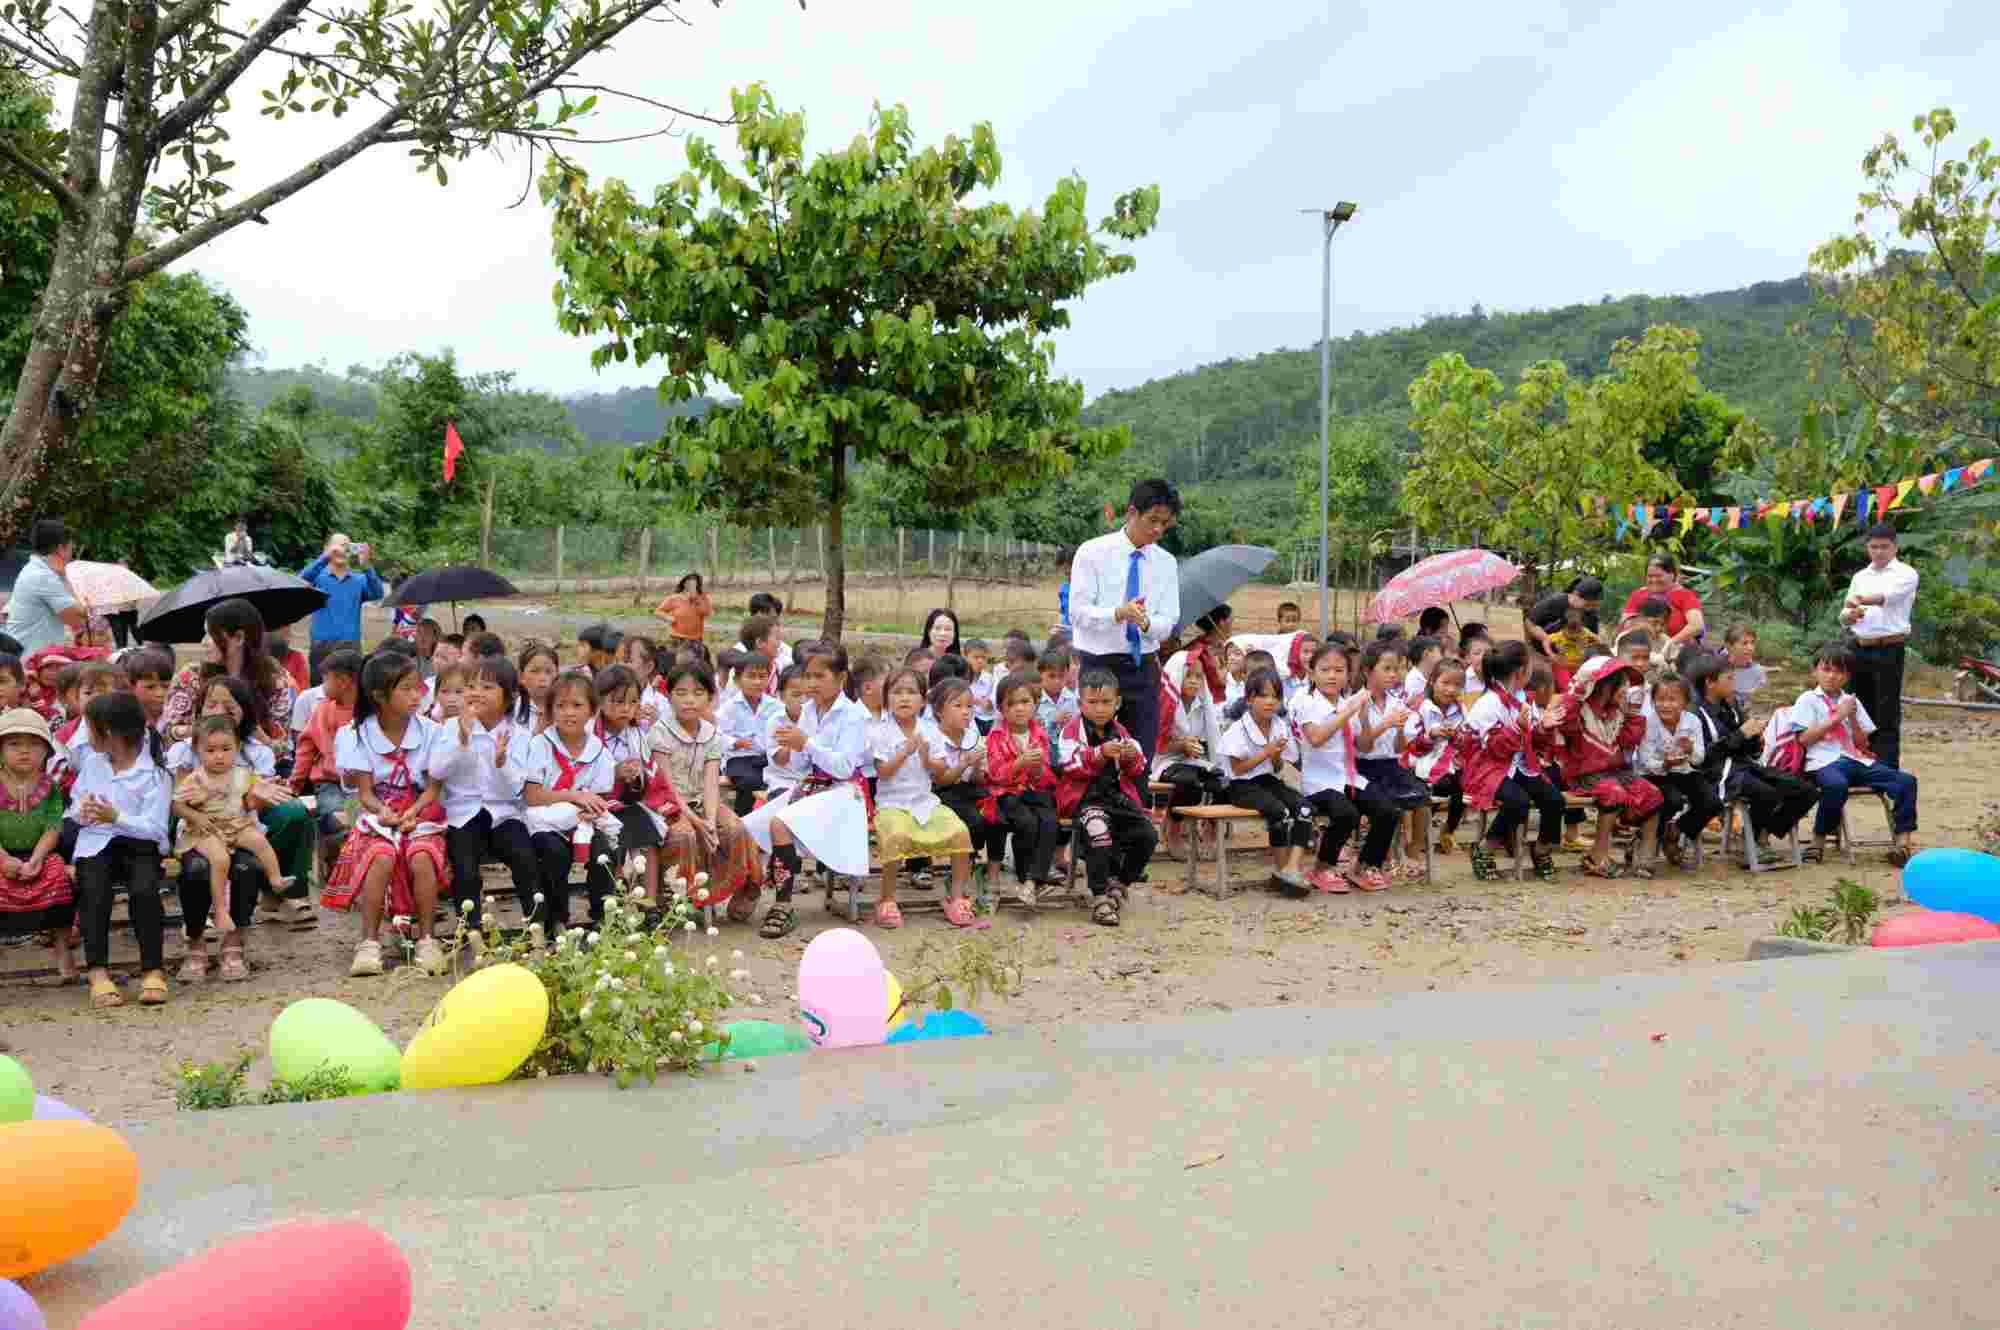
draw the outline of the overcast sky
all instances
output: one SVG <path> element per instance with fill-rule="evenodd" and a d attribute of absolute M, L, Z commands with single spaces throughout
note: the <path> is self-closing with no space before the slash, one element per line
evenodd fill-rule
<path fill-rule="evenodd" d="M 1297 210 L 1352 198 L 1362 210 L 1335 242 L 1335 334 L 1407 324 L 1428 314 L 1554 306 L 1616 293 L 1692 293 L 1798 274 L 1811 247 L 1850 222 L 1862 154 L 1879 133 L 1938 103 L 1958 110 L 1965 142 L 2000 131 L 2000 31 L 1989 0 L 1908 0 L 1892 5 L 1816 0 L 1749 10 L 1737 0 L 1690 0 L 1674 5 L 1548 0 L 1141 3 L 1135 0 L 815 0 L 730 0 L 721 10 L 696 0 L 683 9 L 690 26 L 639 32 L 592 70 L 597 80 L 708 111 L 726 111 L 728 88 L 758 79 L 808 116 L 808 149 L 838 146 L 865 125 L 873 100 L 907 103 L 920 142 L 990 120 L 1005 154 L 1004 198 L 1037 203 L 1064 173 L 1082 174 L 1100 216 L 1117 193 L 1147 182 L 1162 187 L 1161 227 L 1137 247 L 1138 269 L 1095 289 L 1060 342 L 1059 364 L 1095 394 L 1222 358 L 1314 342 L 1319 320 L 1318 228 Z M 454 346 L 469 369 L 514 369 L 526 384 L 567 392 L 658 381 L 656 370 L 591 371 L 588 344 L 554 328 L 546 212 L 534 201 L 510 208 L 523 183 L 519 160 L 454 165 L 448 189 L 416 176 L 392 148 L 376 151 L 184 262 L 225 284 L 248 308 L 264 365 L 377 363 L 402 350 Z M 255 95 L 237 95 L 234 150 L 246 189 L 290 168 L 308 136 L 254 117 Z M 684 141 L 583 149 L 593 175 L 621 175 L 642 192 L 684 168 Z M 603 130 L 643 128 L 635 115 L 599 116 Z"/>

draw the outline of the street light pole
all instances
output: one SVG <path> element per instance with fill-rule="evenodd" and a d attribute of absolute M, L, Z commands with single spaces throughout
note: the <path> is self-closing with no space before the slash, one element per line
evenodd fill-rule
<path fill-rule="evenodd" d="M 1328 548 L 1329 500 L 1331 271 L 1331 247 L 1334 234 L 1356 211 L 1355 203 L 1342 201 L 1330 210 L 1303 210 L 1318 213 L 1323 225 L 1323 289 L 1320 370 L 1321 445 L 1320 452 L 1319 580 L 1319 636 L 1323 641 L 1329 630 L 1329 552 Z"/>

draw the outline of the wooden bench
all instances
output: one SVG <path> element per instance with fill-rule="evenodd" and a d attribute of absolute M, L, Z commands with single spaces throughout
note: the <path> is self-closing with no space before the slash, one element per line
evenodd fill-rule
<path fill-rule="evenodd" d="M 1255 810 L 1227 804 L 1188 805 L 1172 811 L 1172 816 L 1198 825 L 1207 824 L 1216 827 L 1216 860 L 1215 889 L 1210 894 L 1219 900 L 1232 893 L 1228 865 L 1229 844 L 1232 825 L 1244 820 L 1261 820 L 1262 815 Z M 1190 844 L 1187 856 L 1189 889 L 1201 890 L 1199 867 L 1200 856 L 1195 845 Z"/>

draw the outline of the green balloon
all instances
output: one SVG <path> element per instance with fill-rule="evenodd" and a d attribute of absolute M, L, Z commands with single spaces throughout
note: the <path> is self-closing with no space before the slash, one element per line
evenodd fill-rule
<path fill-rule="evenodd" d="M 0 1056 L 0 1123 L 28 1121 L 33 1115 L 35 1093 L 30 1075 L 19 1062 L 9 1056 Z"/>
<path fill-rule="evenodd" d="M 731 1037 L 727 1053 L 722 1055 L 720 1042 L 707 1044 L 701 1052 L 705 1060 L 738 1060 L 806 1051 L 811 1045 L 802 1032 L 792 1026 L 761 1020 L 742 1020 L 727 1024 L 722 1029 Z"/>
<path fill-rule="evenodd" d="M 295 1082 L 329 1064 L 343 1069 L 356 1092 L 389 1091 L 400 1087 L 401 1052 L 367 1016 L 349 1005 L 326 998 L 307 998 L 288 1005 L 273 1022 L 270 1033 L 270 1052 L 274 1077 Z"/>

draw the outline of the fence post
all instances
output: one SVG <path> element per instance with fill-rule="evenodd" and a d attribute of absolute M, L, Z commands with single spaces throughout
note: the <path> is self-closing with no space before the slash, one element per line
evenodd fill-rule
<path fill-rule="evenodd" d="M 899 627 L 904 621 L 905 597 L 905 553 L 906 529 L 898 526 L 897 531 L 896 594 L 896 605 L 895 620 Z"/>
<path fill-rule="evenodd" d="M 936 528 L 931 528 L 928 532 L 928 551 L 926 556 L 927 574 L 934 576 L 935 572 L 936 555 L 935 542 Z"/>
<path fill-rule="evenodd" d="M 643 604 L 647 598 L 647 577 L 652 544 L 652 527 L 642 528 L 639 543 L 636 586 L 633 605 Z"/>
<path fill-rule="evenodd" d="M 956 613 L 955 598 L 955 587 L 960 558 L 964 543 L 964 535 L 962 528 L 958 533 L 958 539 L 951 549 L 947 577 L 947 607 Z"/>
<path fill-rule="evenodd" d="M 492 540 L 497 472 L 489 473 L 482 505 L 481 521 L 480 560 L 482 566 L 490 568 L 492 563 Z"/>
<path fill-rule="evenodd" d="M 796 596 L 795 588 L 797 583 L 799 558 L 803 540 L 803 532 L 795 531 L 787 575 L 784 608 L 788 611 L 793 610 Z"/>
<path fill-rule="evenodd" d="M 555 572 L 556 590 L 559 595 L 562 589 L 561 585 L 564 573 L 565 535 L 563 526 L 559 524 L 556 529 Z"/>
<path fill-rule="evenodd" d="M 779 567 L 775 527 L 767 529 L 769 545 L 770 579 L 773 586 L 779 582 Z"/>
<path fill-rule="evenodd" d="M 709 526 L 709 582 L 719 584 L 722 580 L 720 559 L 719 524 Z"/>

